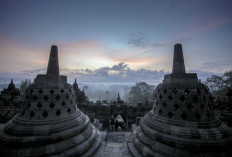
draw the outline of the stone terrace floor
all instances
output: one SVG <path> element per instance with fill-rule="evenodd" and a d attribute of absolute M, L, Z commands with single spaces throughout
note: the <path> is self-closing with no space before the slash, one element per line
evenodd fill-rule
<path fill-rule="evenodd" d="M 129 152 L 128 147 L 126 142 L 128 138 L 131 133 L 132 132 L 109 132 L 103 131 L 101 132 L 102 138 L 102 142 L 101 146 L 98 150 L 94 157 L 131 157 L 130 153 Z"/>

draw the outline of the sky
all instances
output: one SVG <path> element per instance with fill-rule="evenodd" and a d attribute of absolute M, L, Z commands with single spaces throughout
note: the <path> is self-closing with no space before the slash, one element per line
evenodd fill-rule
<path fill-rule="evenodd" d="M 232 69 L 232 0 L 226 0 L 128 0 L 69 0 L 65 1 L 55 0 L 0 0 L 0 83 L 13 78 L 20 80 L 28 78 L 33 79 L 38 73 L 45 73 L 51 45 L 56 44 L 59 50 L 59 58 L 61 74 L 66 74 L 71 82 L 75 77 L 80 82 L 137 82 L 141 81 L 152 82 L 161 82 L 164 75 L 171 72 L 172 68 L 173 46 L 177 43 L 181 43 L 183 48 L 186 68 L 188 72 L 197 72 L 199 77 L 204 80 L 208 76 L 212 74 L 220 74 Z"/>

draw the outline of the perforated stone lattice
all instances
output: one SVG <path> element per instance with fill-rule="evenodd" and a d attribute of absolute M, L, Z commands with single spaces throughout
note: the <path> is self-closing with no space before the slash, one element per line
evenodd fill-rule
<path fill-rule="evenodd" d="M 72 85 L 67 83 L 67 76 L 59 75 L 58 48 L 53 45 L 50 52 L 49 60 L 46 74 L 38 74 L 34 81 L 26 90 L 25 97 L 23 101 L 24 108 L 22 112 L 18 114 L 8 123 L 0 127 L 0 152 L 1 156 L 75 156 L 93 156 L 93 155 L 101 145 L 101 136 L 99 131 L 91 124 L 90 119 L 77 108 L 75 101 L 75 94 Z"/>
<path fill-rule="evenodd" d="M 142 118 L 138 127 L 133 132 L 131 136 L 131 141 L 128 142 L 128 147 L 132 156 L 176 156 L 202 156 L 206 157 L 217 156 L 231 156 L 232 152 L 231 148 L 232 146 L 232 138 L 231 129 L 219 121 L 221 120 L 215 117 L 214 112 L 211 108 L 210 95 L 207 86 L 199 82 L 198 78 L 196 73 L 186 73 L 183 53 L 181 44 L 176 44 L 174 47 L 173 64 L 172 73 L 164 76 L 163 82 L 156 87 L 154 94 L 154 101 L 153 110 Z"/>
<path fill-rule="evenodd" d="M 209 120 L 213 119 L 213 117 L 209 112 L 208 114 L 210 104 L 208 104 L 209 94 L 208 89 L 203 88 L 191 89 L 185 88 L 187 89 L 167 88 L 161 89 L 163 88 L 159 89 L 156 89 L 154 94 L 155 100 L 153 112 L 162 117 L 172 119 L 187 121 L 192 121 Z"/>
<path fill-rule="evenodd" d="M 70 87 L 61 88 L 63 89 L 56 88 L 52 89 L 46 88 L 39 88 L 36 86 L 32 86 L 27 89 L 25 97 L 24 106 L 25 109 L 23 111 L 20 115 L 21 118 L 27 118 L 35 120 L 38 119 L 40 120 L 45 119 L 50 119 L 59 118 L 64 116 L 68 114 L 68 115 L 74 113 L 77 109 L 74 102 L 75 102 L 75 96 L 71 85 L 68 86 Z"/>

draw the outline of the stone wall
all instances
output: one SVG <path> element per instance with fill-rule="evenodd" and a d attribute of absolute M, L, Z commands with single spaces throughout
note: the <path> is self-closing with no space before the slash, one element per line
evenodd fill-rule
<path fill-rule="evenodd" d="M 146 105 L 138 106 L 134 106 L 126 104 L 121 104 L 123 105 L 117 104 L 111 104 L 103 105 L 99 104 L 87 105 L 79 104 L 78 107 L 79 109 L 87 115 L 88 115 L 91 121 L 93 122 L 94 119 L 99 119 L 102 124 L 103 122 L 103 127 L 108 129 L 110 117 L 113 116 L 115 117 L 116 115 L 120 114 L 126 123 L 128 122 L 129 128 L 130 128 L 132 124 L 136 123 L 136 118 L 139 117 L 143 117 L 149 111 L 152 109 L 152 106 L 144 106 Z"/>

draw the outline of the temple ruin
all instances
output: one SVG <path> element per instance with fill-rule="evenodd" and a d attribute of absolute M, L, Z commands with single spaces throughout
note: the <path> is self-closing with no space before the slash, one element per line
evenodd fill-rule
<path fill-rule="evenodd" d="M 20 113 L 5 124 L 0 124 L 0 152 L 1 156 L 68 156 L 93 157 L 112 156 L 121 156 L 126 157 L 131 156 L 138 157 L 163 156 L 190 157 L 205 156 L 203 157 L 231 156 L 232 150 L 231 110 L 226 109 L 217 117 L 212 108 L 212 100 L 208 87 L 203 84 L 199 81 L 196 73 L 186 73 L 183 53 L 181 44 L 174 45 L 174 52 L 172 73 L 164 76 L 163 82 L 156 87 L 154 95 L 154 102 L 153 106 L 148 102 L 144 104 L 139 103 L 135 106 L 125 103 L 120 97 L 119 92 L 117 99 L 109 103 L 106 101 L 99 101 L 95 104 L 90 104 L 84 92 L 79 89 L 76 79 L 73 85 L 67 84 L 67 76 L 60 75 L 59 71 L 58 50 L 57 46 L 51 46 L 50 55 L 46 74 L 40 74 L 34 79 L 34 83 L 29 85 L 23 99 L 23 107 Z M 7 89 L 2 92 L 6 98 L 11 98 L 8 91 L 12 91 L 19 93 L 12 80 Z M 90 123 L 90 119 L 102 128 L 106 129 L 100 132 L 95 126 Z M 228 92 L 228 100 L 231 100 L 232 91 Z M 131 134 L 130 129 L 134 130 Z M 119 129 L 115 129 L 118 125 Z"/>
<path fill-rule="evenodd" d="M 231 156 L 232 152 L 231 148 L 232 144 L 232 131 L 223 123 L 217 118 L 213 112 L 209 98 L 209 91 L 207 87 L 198 81 L 197 73 L 186 73 L 185 70 L 183 53 L 181 44 L 175 44 L 174 51 L 173 68 L 172 73 L 164 76 L 163 83 L 159 84 L 156 88 L 154 95 L 155 103 L 154 101 L 153 109 L 150 111 L 141 119 L 140 124 L 133 133 L 131 138 L 128 143 L 129 149 L 132 155 L 136 157 L 161 156 L 175 156 L 179 157 L 194 156 Z"/>
<path fill-rule="evenodd" d="M 100 145 L 101 141 L 101 136 L 99 132 L 90 122 L 89 118 L 78 109 L 75 100 L 75 95 L 72 87 L 73 86 L 67 83 L 67 76 L 59 75 L 58 49 L 57 46 L 52 46 L 51 48 L 49 60 L 46 74 L 40 74 L 34 79 L 34 83 L 29 85 L 26 92 L 23 104 L 24 104 L 24 108 L 22 112 L 18 114 L 6 124 L 0 127 L 0 152 L 1 156 L 75 156 L 79 156 L 84 157 L 93 155 Z"/>

